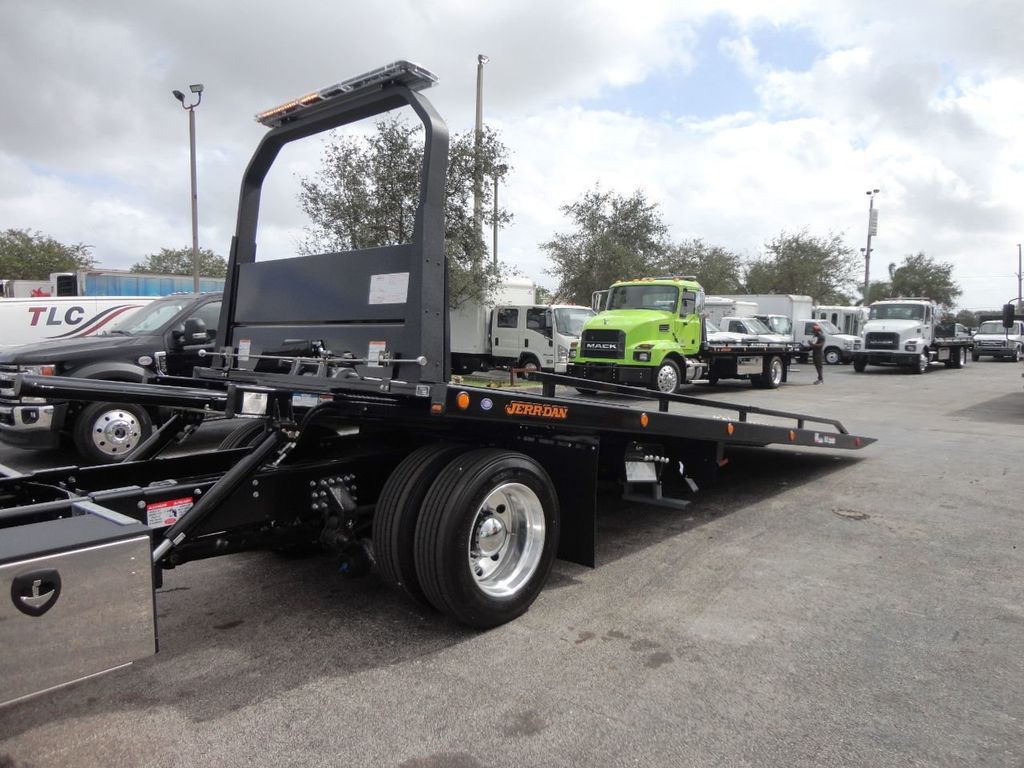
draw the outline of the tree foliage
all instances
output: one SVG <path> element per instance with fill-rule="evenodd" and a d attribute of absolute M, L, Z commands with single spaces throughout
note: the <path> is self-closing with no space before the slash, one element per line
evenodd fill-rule
<path fill-rule="evenodd" d="M 652 275 L 664 260 L 668 247 L 666 239 L 667 229 L 657 205 L 648 201 L 640 189 L 627 198 L 595 187 L 573 203 L 562 206 L 562 210 L 574 224 L 570 232 L 558 234 L 540 246 L 550 256 L 551 266 L 546 272 L 558 280 L 557 295 L 564 300 L 589 306 L 593 291 L 608 288 L 614 281 Z"/>
<path fill-rule="evenodd" d="M 311 177 L 302 178 L 299 204 L 311 220 L 300 248 L 303 253 L 372 248 L 408 242 L 412 238 L 420 190 L 420 171 L 423 153 L 422 125 L 412 126 L 393 116 L 377 122 L 373 133 L 365 136 L 335 136 L 325 147 L 321 169 Z M 473 173 L 475 165 L 474 134 L 469 132 L 451 136 L 446 184 L 445 223 L 445 248 L 448 261 L 449 301 L 454 307 L 469 299 L 482 300 L 501 278 L 502 270 L 488 256 L 483 233 L 473 222 Z M 481 197 L 485 225 L 494 224 L 493 181 L 508 174 L 507 150 L 496 133 L 485 127 L 482 136 L 480 166 L 484 180 Z M 499 228 L 511 222 L 511 214 L 500 207 L 496 214 Z"/>
<path fill-rule="evenodd" d="M 977 313 L 962 308 L 954 317 L 955 322 L 960 323 L 970 328 L 976 328 L 979 324 L 979 319 Z"/>
<path fill-rule="evenodd" d="M 962 292 L 961 288 L 952 278 L 953 265 L 949 263 L 940 263 L 920 252 L 915 255 L 907 255 L 901 264 L 891 271 L 891 296 L 917 296 L 930 298 L 944 307 L 952 307 Z"/>
<path fill-rule="evenodd" d="M 39 232 L 32 232 L 26 229 L 8 229 L 0 234 L 0 277 L 7 279 L 32 280 L 40 281 L 48 279 L 51 273 L 88 269 L 95 264 L 88 250 L 91 246 L 79 243 L 72 245 L 63 244 Z"/>
<path fill-rule="evenodd" d="M 193 275 L 192 247 L 175 249 L 162 248 L 159 253 L 147 255 L 143 260 L 132 265 L 129 271 L 139 273 L 182 275 Z M 224 278 L 227 271 L 227 262 L 225 258 L 218 255 L 209 249 L 199 249 L 198 253 L 199 261 L 199 275 L 206 277 Z"/>
<path fill-rule="evenodd" d="M 795 233 L 783 232 L 765 244 L 765 252 L 761 258 L 747 265 L 745 278 L 747 290 L 751 294 L 768 293 L 810 295 L 818 304 L 845 304 L 850 302 L 849 290 L 854 287 L 859 260 L 853 249 L 843 243 L 839 235 L 831 233 L 823 237 L 811 236 L 806 229 Z"/>
<path fill-rule="evenodd" d="M 698 238 L 670 245 L 658 266 L 657 273 L 663 275 L 694 275 L 708 294 L 734 294 L 743 292 L 742 267 L 742 260 L 740 256 L 719 246 L 710 245 Z"/>

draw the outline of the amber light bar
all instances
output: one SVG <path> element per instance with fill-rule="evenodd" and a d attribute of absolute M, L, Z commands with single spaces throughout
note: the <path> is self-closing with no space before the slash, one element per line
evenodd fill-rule
<path fill-rule="evenodd" d="M 403 85 L 411 90 L 418 91 L 434 85 L 438 79 L 436 75 L 417 65 L 404 60 L 399 60 L 319 90 L 307 94 L 257 114 L 255 118 L 257 122 L 272 128 L 301 118 L 300 112 L 308 108 L 324 102 L 380 89 L 388 85 Z"/>

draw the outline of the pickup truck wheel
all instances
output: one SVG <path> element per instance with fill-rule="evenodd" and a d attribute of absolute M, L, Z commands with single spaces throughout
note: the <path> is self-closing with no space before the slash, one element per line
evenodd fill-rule
<path fill-rule="evenodd" d="M 425 595 L 435 607 L 461 623 L 483 630 L 511 621 L 525 612 L 537 597 L 550 571 L 559 538 L 559 514 L 557 497 L 548 474 L 535 460 L 521 453 L 497 449 L 479 449 L 458 457 L 442 470 L 430 488 L 422 507 L 415 533 L 415 562 L 417 575 Z"/>
<path fill-rule="evenodd" d="M 1019 346 L 1015 346 L 1012 354 L 1009 359 L 1013 362 L 1019 362 L 1021 359 L 1021 349 Z"/>
<path fill-rule="evenodd" d="M 854 371 L 860 373 L 865 371 L 867 366 L 867 361 L 866 357 L 859 356 L 855 356 L 853 361 L 853 365 Z"/>
<path fill-rule="evenodd" d="M 842 360 L 842 354 L 839 348 L 833 347 L 829 347 L 824 350 L 823 356 L 825 363 L 829 365 L 838 365 Z"/>
<path fill-rule="evenodd" d="M 657 371 L 655 379 L 655 387 L 659 392 L 671 394 L 678 392 L 681 386 L 681 378 L 680 369 L 677 363 L 671 359 L 667 359 L 662 362 Z"/>
<path fill-rule="evenodd" d="M 126 460 L 153 431 L 153 424 L 149 413 L 141 406 L 134 404 L 94 403 L 82 409 L 76 418 L 72 430 L 72 437 L 78 453 L 90 463 L 111 463 Z"/>
<path fill-rule="evenodd" d="M 416 525 L 424 499 L 439 472 L 461 453 L 465 452 L 465 448 L 448 444 L 431 444 L 413 451 L 400 462 L 385 482 L 377 502 L 372 527 L 372 540 L 378 572 L 385 583 L 419 603 L 429 605 L 416 573 L 414 554 Z"/>

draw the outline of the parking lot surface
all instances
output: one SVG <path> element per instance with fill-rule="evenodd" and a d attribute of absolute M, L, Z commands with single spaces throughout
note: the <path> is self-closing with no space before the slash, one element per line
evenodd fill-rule
<path fill-rule="evenodd" d="M 1024 439 L 1024 394 L 1019 364 L 982 361 L 959 371 L 935 366 L 922 377 L 877 367 L 856 375 L 849 366 L 827 367 L 825 386 L 812 386 L 813 368 L 803 365 L 780 390 L 761 391 L 739 382 L 692 388 L 701 397 L 839 418 L 851 432 L 880 439 L 858 453 L 783 449 L 735 449 L 716 487 L 699 489 L 683 512 L 623 502 L 612 485 L 602 490 L 596 570 L 557 561 L 548 586 L 526 616 L 490 632 L 470 632 L 389 592 L 375 575 L 347 581 L 327 555 L 293 560 L 262 551 L 196 562 L 168 572 L 157 596 L 161 653 L 127 669 L 0 710 L 0 766 L 401 766 L 408 768 L 529 766 L 1024 766 Z M 22 468 L 69 463 L 69 456 L 2 451 L 0 463 Z M 214 446 L 229 426 L 209 424 L 199 445 Z"/>

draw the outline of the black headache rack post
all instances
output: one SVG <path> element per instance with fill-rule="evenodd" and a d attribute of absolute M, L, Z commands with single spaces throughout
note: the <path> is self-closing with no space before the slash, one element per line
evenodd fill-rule
<path fill-rule="evenodd" d="M 175 414 L 127 463 L 89 467 L 66 467 L 21 474 L 0 467 L 0 529 L 21 529 L 21 548 L 0 563 L 0 577 L 18 578 L 24 604 L 44 604 L 50 626 L 64 622 L 65 601 L 53 573 L 28 578 L 38 524 L 52 526 L 89 515 L 103 518 L 105 540 L 138 542 L 140 525 L 154 568 L 142 570 L 159 585 L 162 571 L 192 560 L 251 549 L 316 544 L 337 554 L 342 570 L 359 574 L 374 564 L 387 584 L 471 627 L 494 627 L 525 612 L 542 587 L 554 556 L 594 566 L 597 480 L 624 481 L 628 497 L 675 506 L 661 491 L 712 480 L 729 445 L 859 449 L 874 440 L 849 434 L 837 421 L 674 395 L 654 395 L 660 404 L 653 410 L 558 396 L 556 386 L 582 386 L 651 399 L 651 391 L 542 373 L 543 393 L 450 385 L 443 224 L 448 129 L 419 91 L 435 78 L 416 66 L 400 62 L 264 112 L 259 118 L 271 126 L 244 174 L 218 336 L 223 345 L 191 379 L 164 378 L 159 384 L 134 384 L 20 374 L 16 386 L 20 395 L 151 404 L 174 409 Z M 257 262 L 255 238 L 263 179 L 286 143 L 397 108 L 410 107 L 425 127 L 419 203 L 411 242 L 388 247 Z M 163 459 L 160 451 L 211 413 L 245 420 L 219 450 Z M 80 678 L 138 658 L 143 642 L 118 655 L 74 670 Z M 16 622 L 0 622 L 0 643 L 18 626 L 20 642 L 42 628 L 15 605 Z M 27 693 L 0 688 L 0 703 Z M 88 578 L 88 572 L 67 572 L 64 579 Z M 94 546 L 95 532 L 78 549 Z M 720 412 L 702 416 L 696 406 Z"/>

